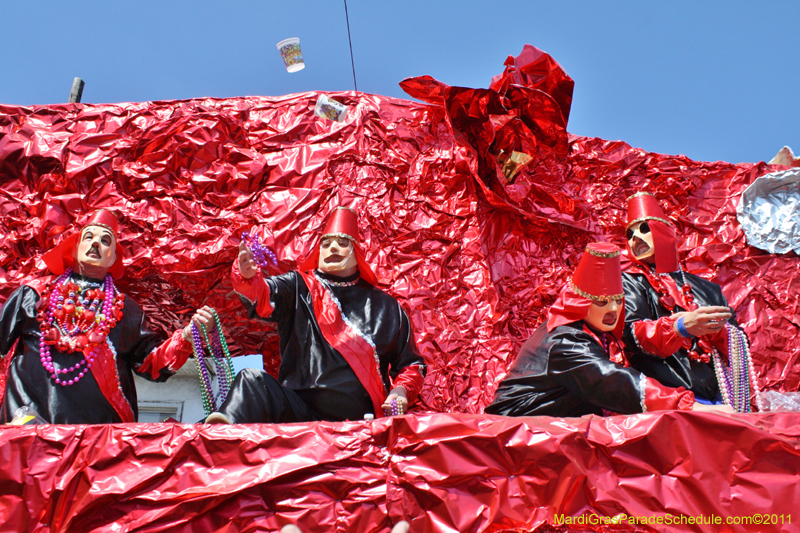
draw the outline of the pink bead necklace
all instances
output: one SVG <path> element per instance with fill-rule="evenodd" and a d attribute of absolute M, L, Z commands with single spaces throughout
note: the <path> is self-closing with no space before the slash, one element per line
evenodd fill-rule
<path fill-rule="evenodd" d="M 736 412 L 743 413 L 751 412 L 750 402 L 751 396 L 755 398 L 759 411 L 763 411 L 763 407 L 747 339 L 743 332 L 729 324 L 725 324 L 728 337 L 729 354 L 726 362 L 716 348 L 713 348 L 713 358 L 716 375 L 724 402 L 734 408 Z"/>
<path fill-rule="evenodd" d="M 100 345 L 106 342 L 108 334 L 122 316 L 122 310 L 124 306 L 124 295 L 115 290 L 112 275 L 107 275 L 103 283 L 103 290 L 91 288 L 85 291 L 77 284 L 71 280 L 72 268 L 68 268 L 55 282 L 47 284 L 38 306 L 38 319 L 41 331 L 40 346 L 40 356 L 42 364 L 56 384 L 63 386 L 73 385 L 82 379 L 88 372 L 97 356 Z M 80 352 L 83 356 L 80 361 L 69 367 L 56 369 L 51 353 L 51 348 L 54 344 L 59 352 L 65 353 Z"/>

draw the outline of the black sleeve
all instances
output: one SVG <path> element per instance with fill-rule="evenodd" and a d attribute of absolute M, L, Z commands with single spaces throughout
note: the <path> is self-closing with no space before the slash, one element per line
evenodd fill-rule
<path fill-rule="evenodd" d="M 39 296 L 34 289 L 26 285 L 22 285 L 12 293 L 3 306 L 0 312 L 0 357 L 6 356 L 23 331 L 25 324 L 27 320 L 35 319 L 37 314 L 36 308 L 36 304 L 39 300 Z"/>
<path fill-rule="evenodd" d="M 554 339 L 549 354 L 549 375 L 554 382 L 570 391 L 573 395 L 577 396 L 594 405 L 619 413 L 629 414 L 642 412 L 641 402 L 643 398 L 644 387 L 643 374 L 631 368 L 626 368 L 609 360 L 601 345 L 587 333 L 580 331 L 558 334 Z"/>
<path fill-rule="evenodd" d="M 391 371 L 391 375 L 393 379 L 410 365 L 417 365 L 423 378 L 426 374 L 426 365 L 424 359 L 420 354 L 416 345 L 409 318 L 398 302 L 397 309 L 400 316 L 400 327 L 397 344 L 397 348 L 390 358 Z"/>
<path fill-rule="evenodd" d="M 622 273 L 625 302 L 625 325 L 623 335 L 623 341 L 627 352 L 634 352 L 639 355 L 657 359 L 664 359 L 653 354 L 646 352 L 640 348 L 633 335 L 633 324 L 640 321 L 654 321 L 669 313 L 661 313 L 651 305 L 649 291 L 652 289 L 644 276 Z"/>
<path fill-rule="evenodd" d="M 269 299 L 270 303 L 273 308 L 272 313 L 267 317 L 263 317 L 258 314 L 256 308 L 257 303 L 251 301 L 240 295 L 240 299 L 247 310 L 249 318 L 259 318 L 266 321 L 273 322 L 279 322 L 292 319 L 297 306 L 296 300 L 298 296 L 298 286 L 300 275 L 297 271 L 292 271 L 277 276 L 267 277 L 263 279 L 270 292 Z"/>

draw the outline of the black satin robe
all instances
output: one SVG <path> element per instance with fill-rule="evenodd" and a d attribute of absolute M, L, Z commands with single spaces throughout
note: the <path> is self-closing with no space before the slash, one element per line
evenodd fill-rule
<path fill-rule="evenodd" d="M 265 278 L 274 312 L 267 318 L 258 316 L 254 303 L 243 297 L 241 299 L 251 318 L 260 318 L 277 324 L 280 341 L 281 362 L 277 381 L 281 386 L 296 392 L 310 410 L 313 419 L 336 421 L 362 419 L 365 413 L 374 411 L 369 395 L 343 356 L 326 341 L 316 320 L 308 287 L 298 272 L 291 271 L 283 275 Z M 363 280 L 359 281 L 352 287 L 332 286 L 332 292 L 341 305 L 343 316 L 354 324 L 375 343 L 380 362 L 380 370 L 386 393 L 390 390 L 389 376 L 396 377 L 404 368 L 417 364 L 424 377 L 425 363 L 416 346 L 408 317 L 394 298 Z M 232 390 L 221 412 L 237 414 L 235 421 L 251 420 L 246 403 L 253 400 Z M 349 278 L 340 278 L 317 272 L 321 278 L 339 282 L 345 282 L 358 278 L 357 274 Z"/>
<path fill-rule="evenodd" d="M 9 422 L 19 407 L 28 406 L 47 422 L 58 424 L 80 424 L 115 423 L 123 421 L 102 393 L 92 373 L 88 372 L 79 382 L 71 386 L 56 385 L 42 364 L 40 357 L 40 332 L 36 304 L 40 298 L 33 288 L 23 285 L 14 292 L 5 303 L 0 314 L 0 353 L 7 354 L 16 339 L 20 340 L 12 360 L 8 375 L 3 403 L 0 409 L 0 424 Z M 130 298 L 126 297 L 122 318 L 109 333 L 109 338 L 117 352 L 116 360 L 120 386 L 134 413 L 134 417 L 138 416 L 137 398 L 133 374 L 152 350 L 160 345 L 164 339 L 149 329 L 141 307 Z M 56 368 L 71 367 L 84 357 L 79 353 L 63 354 L 51 346 L 51 355 Z M 164 381 L 173 373 L 164 368 L 156 381 Z M 142 373 L 143 378 L 153 381 L 149 373 Z"/>
<path fill-rule="evenodd" d="M 618 413 L 642 413 L 641 401 L 644 393 L 642 374 L 634 369 L 624 367 L 611 361 L 601 345 L 589 334 L 584 331 L 584 321 L 579 321 L 557 327 L 548 333 L 545 323 L 523 344 L 516 359 L 498 388 L 493 403 L 485 409 L 485 413 L 512 416 L 538 416 L 577 417 L 589 414 L 602 414 L 604 409 Z"/>
<path fill-rule="evenodd" d="M 654 320 L 685 310 L 678 305 L 672 312 L 659 303 L 660 296 L 643 274 L 622 273 L 625 298 L 625 319 L 626 323 L 623 338 L 627 357 L 632 367 L 670 387 L 683 387 L 694 392 L 696 396 L 710 400 L 716 399 L 719 394 L 718 382 L 712 362 L 706 363 L 693 360 L 688 356 L 687 350 L 682 348 L 671 356 L 664 358 L 645 352 L 635 341 L 632 331 L 632 323 L 643 320 Z M 728 306 L 727 301 L 718 285 L 690 273 L 684 273 L 686 281 L 691 287 L 695 302 L 700 306 Z M 668 274 L 676 281 L 678 288 L 682 287 L 683 279 L 680 272 Z M 739 327 L 733 316 L 728 322 Z"/>

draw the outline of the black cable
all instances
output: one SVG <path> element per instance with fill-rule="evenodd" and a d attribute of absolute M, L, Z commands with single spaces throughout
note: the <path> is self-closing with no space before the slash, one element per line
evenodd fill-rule
<path fill-rule="evenodd" d="M 344 0 L 345 11 L 347 24 L 348 38 L 350 48 L 351 62 L 353 74 L 354 83 L 355 91 L 357 91 L 357 85 L 353 54 L 352 44 L 350 32 L 349 17 L 347 7 L 347 2 L 348 1 Z"/>

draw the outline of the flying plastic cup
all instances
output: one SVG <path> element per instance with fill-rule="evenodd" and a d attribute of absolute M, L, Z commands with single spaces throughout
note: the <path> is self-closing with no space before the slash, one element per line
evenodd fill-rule
<path fill-rule="evenodd" d="M 345 105 L 335 100 L 329 98 L 324 94 L 320 94 L 316 103 L 314 110 L 314 114 L 318 116 L 327 118 L 340 123 L 346 120 L 349 108 Z"/>
<path fill-rule="evenodd" d="M 297 72 L 305 67 L 300 46 L 299 38 L 294 37 L 283 40 L 276 44 L 288 72 Z"/>

